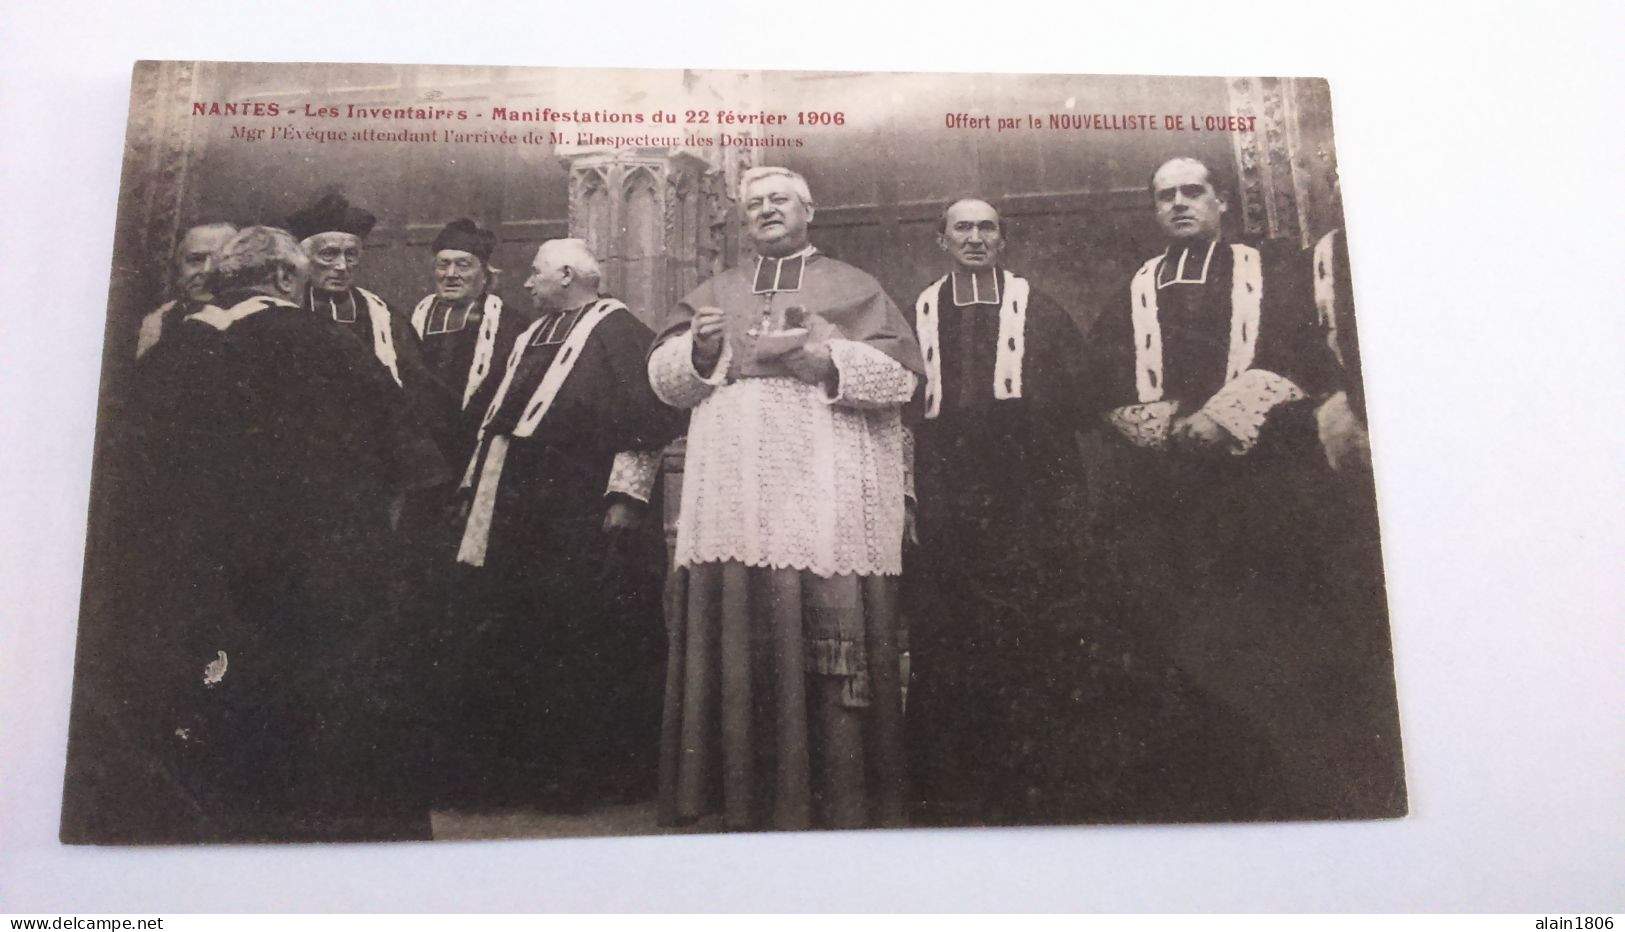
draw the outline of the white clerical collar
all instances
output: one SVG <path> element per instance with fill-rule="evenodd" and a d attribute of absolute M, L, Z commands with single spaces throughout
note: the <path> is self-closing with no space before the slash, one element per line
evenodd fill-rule
<path fill-rule="evenodd" d="M 1203 284 L 1207 282 L 1211 262 L 1217 243 L 1216 239 L 1209 242 L 1201 260 L 1199 274 L 1195 269 L 1197 255 L 1190 246 L 1180 246 L 1176 255 L 1174 246 L 1168 247 L 1157 273 L 1157 286 L 1159 290 L 1170 285 L 1183 284 Z M 1173 275 L 1165 280 L 1163 275 L 1171 270 Z"/>
<path fill-rule="evenodd" d="M 541 316 L 540 323 L 530 341 L 530 346 L 537 347 L 563 343 L 584 311 L 602 298 L 596 298 L 571 311 L 552 311 Z"/>
<path fill-rule="evenodd" d="M 339 292 L 326 293 L 325 300 L 331 317 L 335 322 L 346 323 L 354 323 L 359 318 L 354 289 L 341 292 L 347 301 L 342 305 L 334 299 Z M 311 308 L 312 312 L 320 310 L 317 290 L 312 288 L 310 292 L 311 300 Z"/>
<path fill-rule="evenodd" d="M 954 306 L 966 306 L 982 304 L 997 306 L 1002 305 L 1000 277 L 997 267 L 971 271 L 955 270 L 950 277 L 952 281 L 952 298 Z"/>
<path fill-rule="evenodd" d="M 758 256 L 753 283 L 753 294 L 765 294 L 800 291 L 806 260 L 817 250 L 810 244 L 799 251 L 785 257 L 774 257 Z"/>
<path fill-rule="evenodd" d="M 425 328 L 425 336 L 455 333 L 464 330 L 476 304 L 481 299 L 477 297 L 464 302 L 452 302 L 437 298 L 428 318 Z"/>

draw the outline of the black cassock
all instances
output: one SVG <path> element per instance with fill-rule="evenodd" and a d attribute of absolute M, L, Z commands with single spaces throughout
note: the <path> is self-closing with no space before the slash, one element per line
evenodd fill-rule
<path fill-rule="evenodd" d="M 942 396 L 936 417 L 925 418 L 926 403 L 918 398 L 906 409 L 915 441 L 918 546 L 905 550 L 902 592 L 908 617 L 912 674 L 908 706 L 911 770 L 924 821 L 966 822 L 1013 821 L 1036 816 L 1031 791 L 1042 779 L 1040 760 L 1048 746 L 1062 645 L 1078 638 L 1084 568 L 1077 529 L 1083 474 L 1076 432 L 1083 424 L 1080 378 L 1082 335 L 1065 308 L 1034 288 L 1026 301 L 1020 397 L 994 396 L 1002 296 L 985 273 L 973 304 L 968 274 L 960 273 L 957 305 L 954 275 L 938 286 L 936 308 Z"/>
<path fill-rule="evenodd" d="M 162 812 L 128 840 L 272 840 L 420 837 L 427 833 L 427 808 L 402 773 L 412 741 L 414 631 L 402 625 L 393 605 L 398 558 L 390 523 L 391 501 L 406 490 L 444 481 L 448 470 L 432 443 L 398 402 L 398 389 L 365 350 L 333 324 L 292 305 L 243 294 L 222 296 L 224 329 L 189 319 L 144 359 L 128 419 L 107 462 L 119 475 L 108 563 L 89 570 L 81 662 L 86 687 L 75 702 L 116 710 L 112 727 Z M 69 796 L 82 806 L 85 840 L 98 840 L 97 819 L 142 804 L 92 764 L 76 790 L 71 767 Z"/>
<path fill-rule="evenodd" d="M 164 337 L 135 366 L 118 395 L 102 398 L 78 636 L 62 824 L 62 840 L 71 843 L 152 843 L 196 841 L 225 835 L 222 814 L 199 796 L 194 774 L 205 752 L 199 749 L 198 711 L 188 705 L 202 684 L 204 663 L 186 643 L 195 619 L 219 615 L 220 588 L 189 582 L 207 569 L 198 565 L 207 544 L 197 541 L 196 522 L 177 513 L 176 497 L 189 495 L 192 468 L 174 468 L 208 431 L 197 423 L 219 400 L 211 382 L 221 376 L 220 333 L 209 325 L 181 320 L 168 323 Z"/>
<path fill-rule="evenodd" d="M 683 415 L 659 402 L 649 385 L 643 358 L 654 334 L 626 310 L 613 311 L 595 326 L 545 416 L 530 437 L 511 436 L 545 374 L 586 308 L 545 316 L 523 334 L 523 354 L 484 436 L 508 439 L 483 567 L 462 567 L 470 600 L 452 606 L 448 628 L 462 641 L 461 775 L 446 801 L 451 806 L 530 805 L 576 807 L 589 802 L 654 794 L 664 649 L 660 605 L 665 563 L 658 498 L 646 508 L 640 528 L 611 537 L 603 528 L 616 455 L 636 451 L 653 458 L 685 427 Z"/>
<path fill-rule="evenodd" d="M 450 302 L 434 297 L 425 316 L 423 333 L 418 336 L 420 357 L 425 370 L 439 385 L 438 396 L 444 406 L 441 435 L 438 439 L 449 463 L 461 471 L 472 453 L 483 416 L 502 378 L 504 365 L 515 339 L 534 319 L 513 306 L 505 304 L 500 309 L 499 324 L 492 343 L 489 369 L 473 391 L 469 393 L 470 375 L 486 314 L 487 295 L 481 295 L 471 300 Z"/>
<path fill-rule="evenodd" d="M 1314 433 L 1312 408 L 1340 378 L 1314 307 L 1306 261 L 1296 248 L 1267 242 L 1259 247 L 1262 292 L 1250 368 L 1290 381 L 1305 397 L 1257 406 L 1267 412 L 1251 449 L 1242 456 L 1110 443 L 1097 535 L 1112 563 L 1100 604 L 1115 635 L 1102 653 L 1123 670 L 1119 702 L 1101 709 L 1110 743 L 1098 749 L 1109 766 L 1097 769 L 1083 816 L 1112 819 L 1234 819 L 1344 817 L 1395 814 L 1398 735 L 1370 714 L 1393 689 L 1382 606 L 1354 610 L 1333 604 L 1349 571 L 1336 560 L 1350 529 L 1325 502 L 1331 478 Z M 1230 388 L 1236 266 L 1229 243 L 1220 241 L 1207 262 L 1202 247 L 1169 250 L 1157 267 L 1155 297 L 1161 347 L 1162 400 L 1180 402 L 1179 416 L 1190 415 Z M 1129 288 L 1091 334 L 1092 403 L 1113 417 L 1141 403 L 1136 346 L 1148 343 L 1134 328 Z"/>
<path fill-rule="evenodd" d="M 371 295 L 386 309 L 389 335 L 389 350 L 383 350 L 374 326 L 368 297 L 371 293 L 361 288 L 352 288 L 344 292 L 329 293 L 309 288 L 303 305 L 318 317 L 330 320 L 360 345 L 396 384 L 401 398 L 411 409 L 411 416 L 419 420 L 438 442 L 458 429 L 451 414 L 461 396 L 461 382 L 454 387 L 441 381 L 427 365 L 422 346 L 407 316 L 377 296 Z M 447 458 L 454 469 L 461 466 Z M 385 362 L 386 356 L 393 367 Z"/>
<path fill-rule="evenodd" d="M 482 419 L 501 381 L 505 361 L 516 337 L 532 320 L 511 306 L 501 306 L 489 352 L 488 367 L 470 391 L 471 372 L 486 320 L 487 295 L 451 303 L 432 296 L 423 316 L 423 334 L 416 337 L 416 324 L 410 320 L 406 329 L 414 335 L 424 378 L 433 388 L 414 396 L 435 408 L 426 421 L 454 476 L 461 477 L 473 452 Z M 414 493 L 408 500 L 401 527 L 405 548 L 406 603 L 432 634 L 424 657 L 425 695 L 437 697 L 429 703 L 436 711 L 438 736 L 446 739 L 457 727 L 457 682 L 446 658 L 462 634 L 457 626 L 446 627 L 451 599 L 459 595 L 454 560 L 463 525 L 459 515 L 456 481 Z"/>

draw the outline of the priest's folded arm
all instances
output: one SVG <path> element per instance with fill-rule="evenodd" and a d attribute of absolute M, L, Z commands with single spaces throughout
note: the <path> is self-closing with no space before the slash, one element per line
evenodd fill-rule
<path fill-rule="evenodd" d="M 1126 405 L 1109 410 L 1102 415 L 1104 422 L 1131 444 L 1138 447 L 1160 450 L 1167 448 L 1172 425 L 1178 414 L 1180 405 L 1172 400 Z"/>
<path fill-rule="evenodd" d="M 1280 404 L 1305 398 L 1305 392 L 1291 380 L 1268 370 L 1255 368 L 1246 371 L 1228 383 L 1211 397 L 1200 410 L 1237 440 L 1236 454 L 1243 454 L 1251 450 L 1257 442 L 1262 427 L 1272 410 Z"/>

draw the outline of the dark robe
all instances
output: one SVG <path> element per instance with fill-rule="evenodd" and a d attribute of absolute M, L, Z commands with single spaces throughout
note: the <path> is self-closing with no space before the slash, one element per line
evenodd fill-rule
<path fill-rule="evenodd" d="M 490 371 L 473 395 L 465 402 L 466 389 L 485 312 L 486 294 L 466 301 L 450 302 L 436 297 L 428 311 L 424 333 L 418 337 L 420 355 L 425 371 L 441 387 L 437 395 L 446 405 L 441 420 L 442 434 L 437 438 L 448 461 L 459 469 L 464 468 L 473 452 L 481 421 L 502 377 L 504 365 L 515 339 L 533 320 L 514 306 L 503 303 L 494 345 Z"/>
<path fill-rule="evenodd" d="M 206 324 L 174 320 L 135 365 L 117 397 L 103 398 L 91 498 L 92 523 L 86 555 L 76 659 L 61 837 L 67 843 L 129 844 L 187 842 L 224 836 L 225 819 L 197 790 L 195 772 L 205 758 L 199 741 L 195 687 L 201 684 L 204 664 L 185 643 L 196 623 L 221 611 L 219 587 L 183 583 L 205 571 L 207 543 L 176 503 L 190 499 L 191 462 L 221 410 L 214 385 L 225 374 L 219 356 L 222 334 Z"/>
<path fill-rule="evenodd" d="M 497 389 L 514 339 L 531 321 L 509 305 L 502 308 L 488 372 L 471 398 L 463 402 L 485 311 L 485 294 L 469 301 L 451 303 L 435 298 L 426 316 L 424 333 L 417 344 L 423 372 L 432 390 L 415 394 L 435 410 L 426 421 L 454 476 L 462 476 L 474 451 L 481 421 Z M 458 590 L 455 557 L 463 524 L 456 482 L 416 492 L 408 501 L 401 528 L 407 551 L 405 603 L 421 618 L 426 631 L 432 631 L 423 662 L 429 672 L 424 685 L 427 695 L 439 697 L 429 705 L 438 711 L 436 731 L 446 738 L 459 727 L 456 671 L 446 666 L 445 658 L 455 650 L 461 634 L 457 626 L 446 623 Z M 416 336 L 410 318 L 406 328 Z"/>
<path fill-rule="evenodd" d="M 1333 539 L 1347 530 L 1329 526 L 1319 490 L 1329 475 L 1313 431 L 1312 408 L 1339 378 L 1309 288 L 1308 266 L 1297 249 L 1266 242 L 1261 249 L 1263 290 L 1252 367 L 1288 379 L 1308 397 L 1271 407 L 1253 448 L 1243 455 L 1110 445 L 1098 536 L 1114 561 L 1101 604 L 1106 621 L 1098 653 L 1122 660 L 1113 689 L 1126 700 L 1106 707 L 1107 722 L 1093 726 L 1113 742 L 1100 755 L 1120 766 L 1091 774 L 1093 797 L 1080 801 L 1083 816 L 1110 820 L 1320 818 L 1394 814 L 1394 783 L 1376 791 L 1346 770 L 1362 754 L 1397 763 L 1397 735 L 1355 734 L 1366 726 L 1345 716 L 1345 699 L 1390 679 L 1383 620 L 1381 650 L 1373 646 L 1370 623 L 1348 626 L 1346 613 L 1330 610 Z M 1158 267 L 1158 318 L 1162 340 L 1164 399 L 1180 402 L 1180 417 L 1199 409 L 1227 383 L 1233 264 L 1228 243 L 1218 243 L 1204 282 L 1170 284 L 1180 248 L 1172 248 Z M 1090 343 L 1093 402 L 1105 411 L 1138 404 L 1130 292 L 1103 314 Z M 1205 243 L 1187 256 L 1186 277 L 1198 278 Z"/>
<path fill-rule="evenodd" d="M 221 300 L 253 309 L 221 329 L 190 319 L 156 347 L 142 373 L 140 420 L 116 465 L 129 473 L 119 517 L 120 565 L 92 577 L 115 598 L 86 602 L 84 667 L 114 672 L 111 706 L 126 710 L 137 757 L 149 748 L 176 800 L 167 829 L 132 839 L 101 838 L 93 827 L 75 840 L 210 841 L 425 837 L 428 812 L 403 766 L 412 718 L 412 631 L 402 628 L 390 597 L 397 558 L 390 523 L 391 500 L 406 490 L 444 481 L 448 471 L 432 444 L 396 401 L 398 389 L 349 336 L 296 307 L 241 293 Z M 71 785 L 69 797 L 100 814 L 131 805 L 117 784 Z M 93 680 L 87 692 L 109 693 Z"/>
<path fill-rule="evenodd" d="M 903 590 L 909 626 L 912 679 L 908 708 L 913 774 L 924 821 L 977 822 L 1018 820 L 1036 815 L 1042 801 L 1030 798 L 1041 774 L 1040 758 L 1049 745 L 1040 729 L 1048 724 L 1057 665 L 1068 641 L 1076 642 L 1082 608 L 1082 559 L 1076 527 L 1082 491 L 1082 464 L 1075 432 L 1083 425 L 1080 374 L 1083 352 L 1081 332 L 1067 312 L 1044 293 L 1031 289 L 1025 315 L 1021 398 L 996 399 L 993 386 L 1001 304 L 972 303 L 969 288 L 959 289 L 965 305 L 956 305 L 953 275 L 938 286 L 937 309 L 942 395 L 938 416 L 926 419 L 923 400 L 917 398 L 907 414 L 915 439 L 918 547 L 906 551 Z"/>
<path fill-rule="evenodd" d="M 1337 716 L 1336 726 L 1322 729 L 1303 757 L 1337 773 L 1321 804 L 1351 814 L 1402 815 L 1407 804 L 1399 735 L 1399 723 L 1374 477 L 1368 468 L 1346 467 L 1332 476 L 1317 468 L 1302 475 L 1319 504 L 1315 535 L 1321 542 L 1318 579 L 1324 580 L 1325 629 L 1336 637 L 1335 694 L 1328 706 Z M 1323 316 L 1329 326 L 1328 343 L 1339 363 L 1342 387 L 1362 430 L 1366 422 L 1365 394 L 1346 235 L 1339 229 L 1329 233 L 1330 259 L 1311 248 L 1307 255 L 1313 277 L 1330 277 L 1330 305 Z"/>
<path fill-rule="evenodd" d="M 434 437 L 441 438 L 455 430 L 448 416 L 461 400 L 462 384 L 457 382 L 455 391 L 439 380 L 425 364 L 419 339 L 413 330 L 408 317 L 385 301 L 389 313 L 391 342 L 394 349 L 400 395 Z M 345 292 L 330 293 L 309 288 L 303 305 L 319 317 L 330 320 L 362 346 L 387 375 L 389 371 L 376 354 L 374 331 L 367 301 L 361 288 L 352 288 Z"/>
<path fill-rule="evenodd" d="M 852 266 L 807 247 L 796 255 L 779 258 L 760 256 L 753 271 L 732 268 L 703 281 L 672 310 L 655 346 L 687 331 L 698 308 L 713 306 L 724 310 L 724 330 L 728 343 L 738 348 L 731 358 L 728 380 L 757 377 L 793 376 L 781 355 L 760 356 L 756 351 L 757 337 L 771 331 L 805 326 L 809 344 L 835 339 L 862 342 L 886 354 L 912 372 L 925 371 L 918 344 L 901 314 L 873 277 Z"/>
<path fill-rule="evenodd" d="M 597 801 L 653 796 L 664 657 L 659 603 L 665 564 L 657 502 L 643 507 L 640 527 L 611 536 L 602 527 L 614 494 L 605 494 L 617 453 L 660 451 L 683 431 L 682 415 L 658 401 L 649 386 L 643 360 L 653 333 L 626 310 L 614 311 L 596 325 L 547 414 L 530 437 L 511 436 L 523 411 L 584 309 L 545 316 L 531 332 L 502 404 L 486 428 L 486 438 L 508 435 L 509 443 L 494 508 L 484 566 L 466 569 L 473 607 L 452 620 L 463 636 L 463 783 L 447 795 L 451 806 L 529 805 L 572 809 Z"/>
<path fill-rule="evenodd" d="M 142 318 L 138 333 L 135 354 L 138 359 L 155 346 L 189 315 L 207 306 L 207 302 L 198 302 L 186 297 L 182 297 L 165 303 Z"/>

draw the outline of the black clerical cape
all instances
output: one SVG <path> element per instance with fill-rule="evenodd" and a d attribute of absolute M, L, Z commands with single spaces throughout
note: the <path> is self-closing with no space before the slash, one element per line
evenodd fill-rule
<path fill-rule="evenodd" d="M 463 708 L 468 740 L 459 754 L 469 779 L 455 795 L 468 805 L 550 805 L 652 792 L 659 722 L 659 678 L 663 661 L 659 601 L 665 562 L 657 506 L 644 507 L 640 528 L 612 536 L 603 529 L 606 510 L 624 492 L 611 491 L 611 475 L 620 454 L 640 454 L 650 466 L 684 427 L 683 415 L 659 402 L 649 385 L 642 358 L 654 334 L 624 308 L 612 310 L 594 326 L 546 412 L 528 436 L 513 435 L 535 399 L 544 376 L 595 304 L 544 316 L 519 335 L 505 373 L 506 388 L 484 427 L 484 443 L 468 473 L 477 514 L 480 481 L 498 481 L 480 567 L 467 573 L 471 590 L 463 656 Z M 499 479 L 487 479 L 487 458 L 498 441 L 505 446 Z"/>
<path fill-rule="evenodd" d="M 440 445 L 448 460 L 461 467 L 472 453 L 483 416 L 502 379 L 504 366 L 517 335 L 532 322 L 532 318 L 493 295 L 481 295 L 468 300 L 450 301 L 431 295 L 419 301 L 409 320 L 419 345 L 418 350 L 424 369 L 437 386 L 436 396 L 443 409 L 437 419 Z"/>
<path fill-rule="evenodd" d="M 239 293 L 190 317 L 143 359 L 134 409 L 113 464 L 121 474 L 112 553 L 118 564 L 86 568 L 109 598 L 86 602 L 84 670 L 96 669 L 79 700 L 102 700 L 145 782 L 160 784 L 170 795 L 146 840 L 278 840 L 414 836 L 427 831 L 426 811 L 404 795 L 400 772 L 410 708 L 409 631 L 401 629 L 390 595 L 397 559 L 389 524 L 391 499 L 405 490 L 445 481 L 449 471 L 428 438 L 397 402 L 397 387 L 350 336 L 292 304 Z M 116 774 L 91 768 L 81 784 L 70 775 L 68 796 L 88 812 L 105 814 L 126 804 Z M 93 816 L 79 840 L 102 840 Z"/>
<path fill-rule="evenodd" d="M 1308 264 L 1297 247 L 1272 242 L 1251 248 L 1223 240 L 1170 250 L 1146 263 L 1091 335 L 1091 399 L 1103 411 L 1112 454 L 1103 473 L 1098 535 L 1114 570 L 1102 592 L 1102 610 L 1123 636 L 1110 650 L 1133 659 L 1123 669 L 1160 691 L 1163 701 L 1123 712 L 1113 728 L 1128 766 L 1114 773 L 1091 818 L 1234 819 L 1369 816 L 1396 812 L 1397 737 L 1365 715 L 1388 676 L 1371 625 L 1325 607 L 1341 568 L 1329 565 L 1342 529 L 1329 523 L 1320 493 L 1329 476 L 1308 415 L 1339 378 L 1312 296 Z M 1211 413 L 1233 436 L 1226 449 L 1189 452 L 1168 441 L 1173 423 L 1198 411 Z"/>

